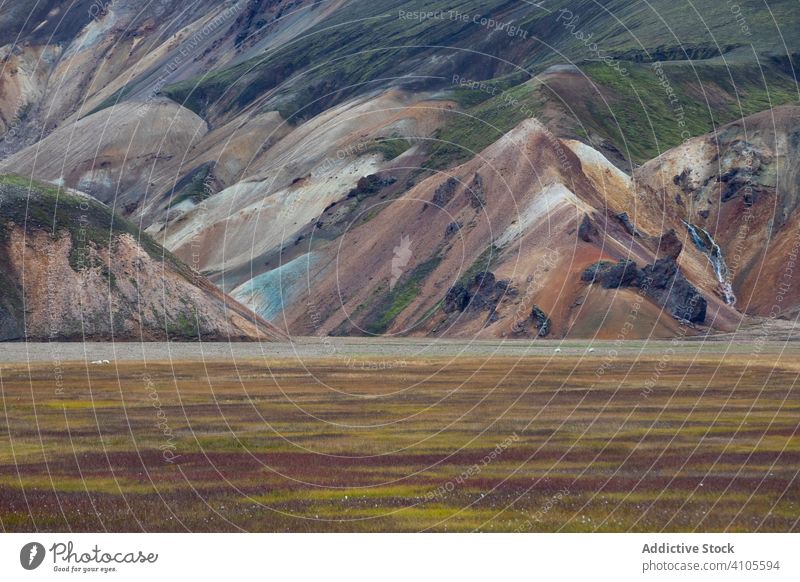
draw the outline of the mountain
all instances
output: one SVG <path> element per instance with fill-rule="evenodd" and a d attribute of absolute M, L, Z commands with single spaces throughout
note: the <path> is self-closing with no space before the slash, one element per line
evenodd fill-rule
<path fill-rule="evenodd" d="M 124 219 L 116 216 L 103 204 L 84 194 L 34 182 L 18 176 L 1 175 L 0 183 L 0 340 L 196 340 L 273 340 L 282 336 L 274 328 L 228 297 Z"/>
<path fill-rule="evenodd" d="M 711 267 L 712 273 L 736 298 L 736 309 L 749 314 L 767 316 L 776 311 L 786 316 L 796 316 L 800 298 L 793 280 L 793 262 L 800 246 L 797 235 L 800 217 L 797 211 L 800 204 L 800 106 L 782 106 L 750 116 L 721 127 L 714 133 L 694 138 L 642 166 L 635 174 L 646 193 L 647 212 L 677 229 L 691 223 L 690 236 L 694 247 L 704 248 L 709 260 L 704 264 L 695 266 L 698 278 Z M 714 265 L 714 243 L 720 248 L 721 268 Z M 713 235 L 713 244 L 708 238 L 706 233 Z"/>
<path fill-rule="evenodd" d="M 792 0 L 771 2 L 767 13 L 753 3 L 588 1 L 534 3 L 505 0 L 463 0 L 459 2 L 331 0 L 164 1 L 144 7 L 129 0 L 109 2 L 38 3 L 32 12 L 13 7 L 0 14 L 0 169 L 91 195 L 204 275 L 219 288 L 288 334 L 404 334 L 475 337 L 644 337 L 731 331 L 770 315 L 794 244 L 798 157 L 797 120 L 800 11 Z M 793 287 L 781 296 L 780 317 L 794 315 L 800 300 Z"/>

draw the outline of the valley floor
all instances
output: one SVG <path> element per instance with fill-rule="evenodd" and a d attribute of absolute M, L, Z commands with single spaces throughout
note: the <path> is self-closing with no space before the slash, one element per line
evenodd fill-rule
<path fill-rule="evenodd" d="M 586 339 L 541 339 L 529 340 L 507 339 L 488 340 L 399 337 L 295 337 L 292 342 L 11 342 L 0 342 L 0 364 L 15 364 L 27 362 L 55 362 L 108 360 L 112 363 L 116 361 L 219 360 L 286 359 L 329 358 L 345 360 L 357 357 L 398 359 L 441 357 L 523 357 L 552 355 L 597 357 L 615 353 L 633 358 L 663 353 L 670 350 L 687 355 L 750 355 L 790 353 L 793 349 L 800 353 L 800 331 L 793 324 L 781 321 L 765 326 L 744 327 L 735 333 L 700 336 L 687 336 L 682 339 L 616 340 Z"/>
<path fill-rule="evenodd" d="M 417 341 L 308 338 L 297 344 L 150 344 L 2 344 L 0 351 L 0 527 L 5 531 L 800 531 L 800 388 L 800 345 L 794 343 L 662 342 L 593 343 L 595 352 L 588 352 L 589 342 L 478 343 Z M 106 358 L 110 364 L 88 364 Z"/>

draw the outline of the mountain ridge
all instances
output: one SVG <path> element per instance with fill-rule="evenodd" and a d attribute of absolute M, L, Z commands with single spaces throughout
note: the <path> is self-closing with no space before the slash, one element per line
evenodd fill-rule
<path fill-rule="evenodd" d="M 15 9 L 0 19 L 0 171 L 18 173 L 93 195 L 204 275 L 223 294 L 228 292 L 290 335 L 327 334 L 507 337 L 616 337 L 641 337 L 730 332 L 770 313 L 772 289 L 782 275 L 781 257 L 792 253 L 791 229 L 797 219 L 798 39 L 789 33 L 800 17 L 792 2 L 775 1 L 768 18 L 748 5 L 735 15 L 727 4 L 701 3 L 704 27 L 694 26 L 681 4 L 659 0 L 647 6 L 616 0 L 601 7 L 590 1 L 537 5 L 499 0 L 453 2 L 244 1 L 194 4 L 173 0 L 142 9 L 127 0 L 119 0 L 93 11 L 89 4 L 34 10 L 35 27 Z M 800 295 L 791 290 L 781 312 L 787 318 L 800 304 Z M 28 42 L 16 43 L 7 32 L 16 26 Z M 686 303 L 706 306 L 681 317 Z M 751 246 L 740 250 L 744 223 Z"/>
<path fill-rule="evenodd" d="M 3 259 L 0 269 L 0 331 L 2 340 L 52 341 L 117 340 L 184 340 L 271 341 L 284 337 L 269 324 L 224 294 L 124 219 L 114 216 L 108 208 L 83 193 L 66 191 L 12 175 L 0 175 L 0 254 Z"/>

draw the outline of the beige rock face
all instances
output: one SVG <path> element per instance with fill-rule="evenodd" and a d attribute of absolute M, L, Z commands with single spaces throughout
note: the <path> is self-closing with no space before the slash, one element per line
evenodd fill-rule
<path fill-rule="evenodd" d="M 99 250 L 90 246 L 76 249 L 68 233 L 55 239 L 45 232 L 27 233 L 18 227 L 11 230 L 7 241 L 11 272 L 21 284 L 25 307 L 28 338 L 97 339 L 154 339 L 202 337 L 206 339 L 272 339 L 270 329 L 229 298 L 222 296 L 199 278 L 194 283 L 167 262 L 157 261 L 143 250 L 129 234 L 120 235 L 110 248 Z M 72 265 L 76 262 L 86 266 L 76 271 Z M 77 251 L 82 257 L 69 256 Z"/>
<path fill-rule="evenodd" d="M 274 328 L 221 291 L 148 237 L 141 235 L 133 224 L 112 213 L 108 207 L 81 193 L 56 188 L 16 176 L 0 175 L 0 339 L 109 340 L 271 340 L 281 336 Z"/>
<path fill-rule="evenodd" d="M 160 100 L 151 103 L 128 102 L 101 111 L 55 131 L 38 143 L 16 154 L 0 164 L 0 170 L 7 171 L 65 185 L 91 194 L 99 200 L 115 204 L 120 210 L 129 202 L 135 202 L 149 190 L 153 174 L 168 161 L 184 156 L 194 140 L 199 140 L 207 131 L 206 123 L 192 112 L 170 101 Z"/>
<path fill-rule="evenodd" d="M 255 259 L 293 241 L 297 234 L 320 216 L 327 207 L 344 198 L 363 176 L 375 173 L 390 165 L 372 148 L 377 139 L 389 137 L 413 140 L 427 137 L 441 125 L 453 104 L 448 101 L 431 101 L 424 95 L 410 95 L 401 91 L 392 90 L 334 108 L 293 129 L 275 113 L 262 115 L 252 119 L 241 118 L 210 134 L 193 149 L 202 154 L 182 164 L 186 168 L 213 161 L 215 175 L 223 177 L 222 183 L 234 182 L 202 203 L 182 205 L 165 212 L 164 199 L 155 198 L 145 210 L 145 220 L 152 221 L 147 231 L 188 262 L 193 252 L 200 251 L 200 270 L 218 275 L 246 267 Z M 406 153 L 413 156 L 414 146 Z M 253 275 L 261 273 L 257 266 Z"/>

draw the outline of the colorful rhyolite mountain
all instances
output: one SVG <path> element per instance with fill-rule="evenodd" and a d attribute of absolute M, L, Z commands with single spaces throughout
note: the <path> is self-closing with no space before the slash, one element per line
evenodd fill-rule
<path fill-rule="evenodd" d="M 730 331 L 767 317 L 793 318 L 800 306 L 800 287 L 792 281 L 799 240 L 800 94 L 797 83 L 799 10 L 793 1 L 770 3 L 775 20 L 752 18 L 746 32 L 724 3 L 693 3 L 715 34 L 695 24 L 678 3 L 658 0 L 645 6 L 625 0 L 541 3 L 464 0 L 451 9 L 493 18 L 493 30 L 472 19 L 450 18 L 449 6 L 427 1 L 168 1 L 144 8 L 130 0 L 110 2 L 38 3 L 33 12 L 15 6 L 0 14 L 0 173 L 0 255 L 0 338 L 273 338 L 290 335 L 357 334 L 506 338 L 568 337 L 643 338 Z M 89 236 L 79 228 L 83 205 L 91 209 Z"/>

